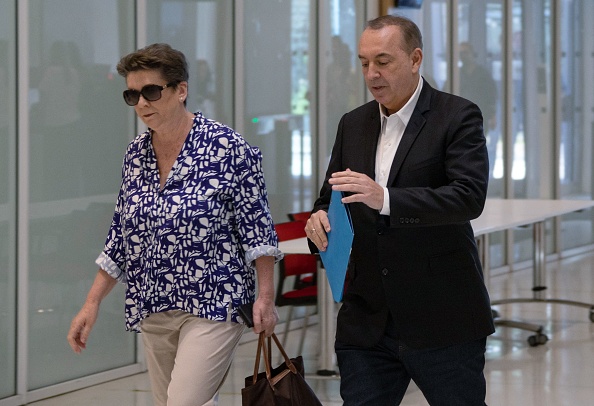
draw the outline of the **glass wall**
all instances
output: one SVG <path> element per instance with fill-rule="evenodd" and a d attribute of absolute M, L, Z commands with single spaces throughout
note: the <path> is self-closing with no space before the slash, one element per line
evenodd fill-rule
<path fill-rule="evenodd" d="M 456 93 L 476 103 L 481 109 L 484 119 L 484 129 L 488 147 L 490 168 L 489 197 L 500 197 L 504 196 L 503 181 L 503 150 L 502 146 L 505 141 L 501 138 L 503 121 L 502 107 L 503 83 L 502 79 L 503 29 L 503 1 L 478 2 L 467 0 L 463 0 L 458 3 L 458 42 L 457 46 L 458 56 L 456 73 L 458 77 L 456 89 L 451 89 Z"/>
<path fill-rule="evenodd" d="M 234 74 L 233 69 L 233 30 L 228 28 L 233 26 L 234 19 L 233 0 L 179 1 L 159 0 L 147 2 L 147 44 L 141 44 L 141 46 L 158 42 L 164 42 L 183 52 L 187 59 L 190 74 L 187 104 L 188 109 L 193 112 L 200 111 L 206 116 L 233 127 Z"/>
<path fill-rule="evenodd" d="M 15 8 L 16 2 L 12 0 L 0 0 L 0 59 L 0 242 L 0 378 L 0 399 L 15 394 L 16 390 L 16 331 L 16 214 L 16 82 L 16 60 L 15 39 L 16 35 Z"/>
<path fill-rule="evenodd" d="M 422 3 L 422 7 L 415 8 L 411 7 L 392 7 L 388 9 L 391 14 L 402 15 L 414 21 L 418 26 L 421 31 L 423 38 L 423 60 L 421 68 L 421 73 L 424 79 L 434 88 L 451 92 L 453 84 L 450 78 L 451 61 L 450 58 L 450 18 L 451 4 L 442 0 L 426 0 Z"/>
<path fill-rule="evenodd" d="M 365 102 L 366 94 L 366 89 L 358 57 L 358 44 L 360 35 L 365 24 L 364 2 L 353 0 L 327 0 L 321 3 L 324 7 L 320 15 L 324 22 L 321 26 L 324 30 L 319 37 L 320 54 L 320 85 L 318 97 L 320 126 L 318 143 L 320 152 L 320 178 L 324 177 L 339 123 L 342 115 Z"/>
<path fill-rule="evenodd" d="M 510 146 L 511 150 L 511 189 L 507 197 L 541 199 L 554 198 L 555 168 L 551 164 L 554 160 L 554 111 L 552 93 L 551 12 L 550 1 L 528 2 L 514 0 L 512 4 L 511 17 L 511 36 L 508 40 L 512 53 L 512 118 Z M 512 262 L 532 259 L 532 229 L 520 229 L 513 233 L 514 242 Z M 553 237 L 553 222 L 549 221 L 546 227 L 548 236 Z M 552 251 L 555 238 L 547 238 L 548 253 Z"/>
<path fill-rule="evenodd" d="M 133 110 L 123 103 L 121 95 L 126 83 L 115 72 L 115 65 L 121 56 L 134 48 L 134 8 L 132 3 L 124 0 L 107 0 L 99 2 L 91 0 L 31 0 L 29 4 L 29 112 L 29 177 L 28 260 L 28 389 L 35 389 L 135 362 L 135 334 L 125 332 L 123 293 L 122 286 L 118 286 L 102 304 L 100 316 L 90 338 L 88 348 L 80 357 L 73 353 L 65 339 L 71 320 L 83 303 L 97 271 L 94 261 L 102 249 L 112 216 L 119 184 L 123 154 L 128 142 L 135 134 Z"/>
<path fill-rule="evenodd" d="M 594 90 L 586 85 L 594 83 L 594 27 L 589 19 L 594 13 L 594 2 L 586 0 L 575 0 L 571 2 L 561 2 L 558 8 L 560 28 L 559 45 L 559 56 L 560 82 L 557 88 L 559 112 L 557 129 L 560 135 L 559 144 L 558 179 L 561 197 L 569 199 L 592 199 L 593 191 L 593 169 L 592 164 L 594 152 L 593 142 L 594 136 Z M 579 247 L 593 242 L 592 226 L 594 219 L 592 210 L 588 210 L 562 217 L 561 225 L 562 249 Z"/>
<path fill-rule="evenodd" d="M 315 3 L 308 0 L 280 0 L 273 2 L 265 0 L 252 0 L 244 10 L 243 21 L 242 44 L 243 82 L 238 84 L 243 95 L 243 113 L 241 127 L 248 142 L 260 148 L 264 157 L 263 163 L 270 206 L 275 222 L 288 221 L 287 214 L 311 209 L 316 183 L 313 177 L 312 145 L 311 94 L 315 91 L 313 77 L 312 64 L 315 60 L 315 47 L 312 37 L 315 26 Z"/>
<path fill-rule="evenodd" d="M 505 196 L 504 147 L 506 141 L 503 136 L 505 127 L 503 110 L 504 80 L 503 64 L 504 56 L 504 0 L 495 0 L 481 2 L 462 0 L 458 2 L 457 19 L 458 24 L 456 49 L 458 56 L 454 73 L 457 77 L 454 87 L 449 90 L 476 103 L 483 113 L 485 134 L 489 157 L 489 179 L 488 198 L 501 198 Z M 506 264 L 505 232 L 498 232 L 489 235 L 491 267 L 497 267 Z"/>

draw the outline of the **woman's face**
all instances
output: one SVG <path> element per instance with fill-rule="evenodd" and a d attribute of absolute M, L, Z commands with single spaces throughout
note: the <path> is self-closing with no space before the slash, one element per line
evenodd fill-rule
<path fill-rule="evenodd" d="M 152 101 L 146 100 L 141 94 L 138 102 L 134 107 L 135 111 L 139 118 L 150 128 L 158 132 L 158 131 L 166 126 L 173 120 L 177 120 L 180 112 L 185 112 L 185 107 L 183 103 L 187 96 L 187 82 L 181 82 L 175 87 L 165 87 L 161 92 L 161 96 L 158 100 Z M 165 86 L 167 83 L 158 71 L 148 70 L 132 71 L 127 75 L 126 80 L 127 88 L 132 90 L 141 91 L 144 86 L 149 85 L 154 85 Z"/>

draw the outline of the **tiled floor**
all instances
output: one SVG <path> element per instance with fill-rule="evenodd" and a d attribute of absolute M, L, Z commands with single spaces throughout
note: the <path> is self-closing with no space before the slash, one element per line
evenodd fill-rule
<path fill-rule="evenodd" d="M 533 303 L 498 305 L 497 310 L 506 318 L 517 318 L 542 324 L 549 340 L 545 345 L 534 347 L 528 345 L 527 338 L 533 333 L 499 326 L 497 331 L 488 341 L 486 376 L 488 383 L 487 403 L 491 406 L 575 406 L 594 405 L 594 324 L 590 319 L 590 309 L 557 304 Z M 108 405 L 129 406 L 152 406 L 147 374 L 140 374 L 57 397 L 33 403 L 34 406 L 104 406 Z M 561 298 L 570 298 L 577 301 L 594 302 L 594 254 L 588 254 L 548 264 L 548 297 Z M 220 394 L 219 405 L 226 406 L 241 405 L 240 391 L 245 376 L 250 375 L 253 365 L 256 342 L 249 342 L 240 346 L 231 372 Z M 492 276 L 490 286 L 492 299 L 507 297 L 530 297 L 532 278 L 531 269 L 513 272 L 513 278 L 509 273 Z M 309 377 L 308 381 L 325 406 L 341 405 L 338 379 L 313 379 Z M 306 372 L 316 372 L 317 366 L 318 335 L 315 326 L 309 329 L 303 354 L 306 361 Z M 402 405 L 427 405 L 420 391 L 412 384 Z M 287 347 L 288 353 L 297 348 L 297 333 L 290 337 Z"/>

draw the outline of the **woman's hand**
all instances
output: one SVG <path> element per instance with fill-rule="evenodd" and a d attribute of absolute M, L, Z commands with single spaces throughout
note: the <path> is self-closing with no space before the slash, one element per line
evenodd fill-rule
<path fill-rule="evenodd" d="M 97 319 L 99 309 L 99 305 L 85 303 L 85 304 L 76 316 L 73 318 L 67 337 L 68 342 L 75 353 L 81 353 L 82 349 L 86 349 L 86 344 L 90 333 Z"/>
<path fill-rule="evenodd" d="M 271 256 L 261 256 L 255 260 L 258 283 L 258 296 L 253 306 L 253 316 L 254 326 L 253 330 L 257 335 L 264 331 L 267 338 L 271 336 L 279 319 L 278 313 L 274 301 L 275 294 L 274 281 L 274 272 L 275 258 Z"/>
<path fill-rule="evenodd" d="M 102 300 L 110 292 L 117 282 L 103 269 L 99 269 L 83 306 L 77 315 L 73 319 L 67 337 L 68 342 L 75 353 L 79 353 L 86 348 L 87 339 L 98 317 L 99 307 Z"/>
<path fill-rule="evenodd" d="M 253 330 L 257 335 L 264 331 L 266 337 L 271 336 L 279 319 L 278 313 L 273 299 L 265 298 L 259 296 L 255 302 L 253 308 L 253 314 L 254 326 Z"/>

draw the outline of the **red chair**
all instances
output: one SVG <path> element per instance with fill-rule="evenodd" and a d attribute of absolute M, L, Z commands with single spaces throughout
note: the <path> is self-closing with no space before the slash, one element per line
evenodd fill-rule
<path fill-rule="evenodd" d="M 301 221 L 305 223 L 309 218 L 312 212 L 306 211 L 303 212 L 294 213 L 290 213 L 289 212 L 288 217 L 290 221 Z"/>
<path fill-rule="evenodd" d="M 288 306 L 288 311 L 282 345 L 285 347 L 292 317 L 293 306 L 317 306 L 317 256 L 312 254 L 285 254 L 283 259 L 279 264 L 279 275 L 276 294 L 275 303 L 278 308 Z M 280 242 L 283 241 L 305 237 L 306 235 L 303 221 L 290 221 L 290 222 L 274 224 Z M 298 354 L 302 353 L 304 340 L 307 327 L 309 314 L 306 309 L 301 335 Z M 310 282 L 304 282 L 303 278 L 309 278 Z M 293 279 L 292 283 L 288 282 L 291 277 Z M 292 286 L 288 290 L 286 285 Z"/>
<path fill-rule="evenodd" d="M 287 215 L 290 221 L 295 221 L 304 222 L 303 226 L 305 229 L 305 224 L 311 215 L 311 211 L 305 211 L 301 212 L 293 213 L 288 213 Z M 313 276 L 304 276 L 299 279 L 299 283 L 303 286 L 312 285 L 310 284 L 315 284 L 315 280 L 314 280 Z"/>

